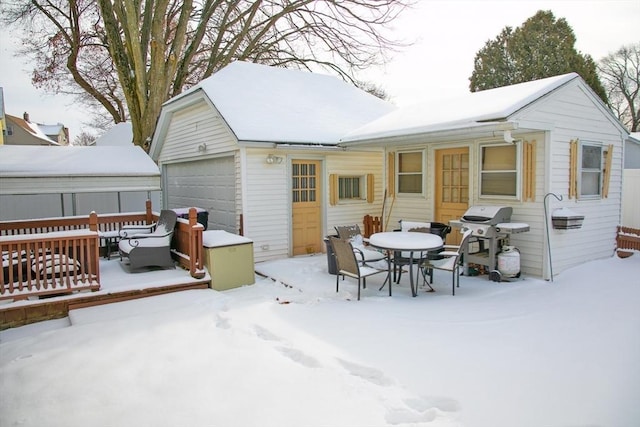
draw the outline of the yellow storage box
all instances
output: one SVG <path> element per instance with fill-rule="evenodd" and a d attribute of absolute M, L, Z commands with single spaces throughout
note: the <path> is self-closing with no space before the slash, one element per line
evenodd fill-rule
<path fill-rule="evenodd" d="M 240 286 L 253 284 L 255 281 L 253 247 L 253 241 L 245 237 L 237 235 L 221 230 L 209 230 L 203 232 L 204 260 L 205 265 L 208 270 L 211 277 L 211 288 L 218 290 L 225 290 L 235 288 Z"/>

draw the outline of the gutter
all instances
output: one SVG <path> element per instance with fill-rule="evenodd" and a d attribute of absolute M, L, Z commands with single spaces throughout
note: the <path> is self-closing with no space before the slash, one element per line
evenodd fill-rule
<path fill-rule="evenodd" d="M 498 137 L 502 138 L 504 131 L 513 131 L 519 129 L 518 122 L 503 121 L 505 122 L 494 122 L 484 123 L 474 122 L 466 127 L 428 131 L 423 131 L 413 134 L 409 134 L 393 135 L 340 142 L 338 145 L 345 148 L 353 146 L 366 145 L 378 145 L 382 146 L 403 144 L 440 142 L 456 138 L 461 138 L 465 139 L 481 137 Z"/>

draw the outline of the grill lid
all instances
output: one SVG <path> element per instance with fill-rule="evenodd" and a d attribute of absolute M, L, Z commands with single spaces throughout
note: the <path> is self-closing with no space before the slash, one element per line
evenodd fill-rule
<path fill-rule="evenodd" d="M 491 225 L 494 225 L 499 223 L 510 222 L 513 208 L 504 206 L 472 206 L 464 214 L 461 219 L 462 222 L 473 223 L 479 223 Z"/>

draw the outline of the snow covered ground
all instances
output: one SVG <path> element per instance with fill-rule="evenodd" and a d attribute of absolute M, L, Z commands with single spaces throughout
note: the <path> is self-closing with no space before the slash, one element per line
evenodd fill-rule
<path fill-rule="evenodd" d="M 463 277 L 456 297 L 451 296 L 449 274 L 435 272 L 435 294 L 422 291 L 412 299 L 407 282 L 394 287 L 393 297 L 378 289 L 384 277 L 371 277 L 360 302 L 355 301 L 356 286 L 350 278 L 341 283 L 339 293 L 335 293 L 335 277 L 326 273 L 326 256 L 301 257 L 257 264 L 256 269 L 269 278 L 258 277 L 257 284 L 224 292 L 209 290 L 190 291 L 72 311 L 68 318 L 0 332 L 0 426 L 390 426 L 395 425 L 428 426 L 507 427 L 519 426 L 624 427 L 637 425 L 640 418 L 640 253 L 626 259 L 612 258 L 589 263 L 555 276 L 554 283 L 528 278 L 509 283 L 492 283 L 484 277 Z"/>

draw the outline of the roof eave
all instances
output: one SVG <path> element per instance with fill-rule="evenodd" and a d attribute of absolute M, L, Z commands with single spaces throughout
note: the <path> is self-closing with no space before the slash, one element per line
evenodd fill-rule
<path fill-rule="evenodd" d="M 342 147 L 350 147 L 360 145 L 368 145 L 372 146 L 379 145 L 390 145 L 439 142 L 449 140 L 452 138 L 461 138 L 465 139 L 472 138 L 501 136 L 503 131 L 511 131 L 519 129 L 518 122 L 508 121 L 493 121 L 491 122 L 475 122 L 469 123 L 464 126 L 461 125 L 444 129 L 422 131 L 411 134 L 404 134 L 388 135 L 370 138 L 364 137 L 360 139 L 342 141 L 339 145 Z"/>

